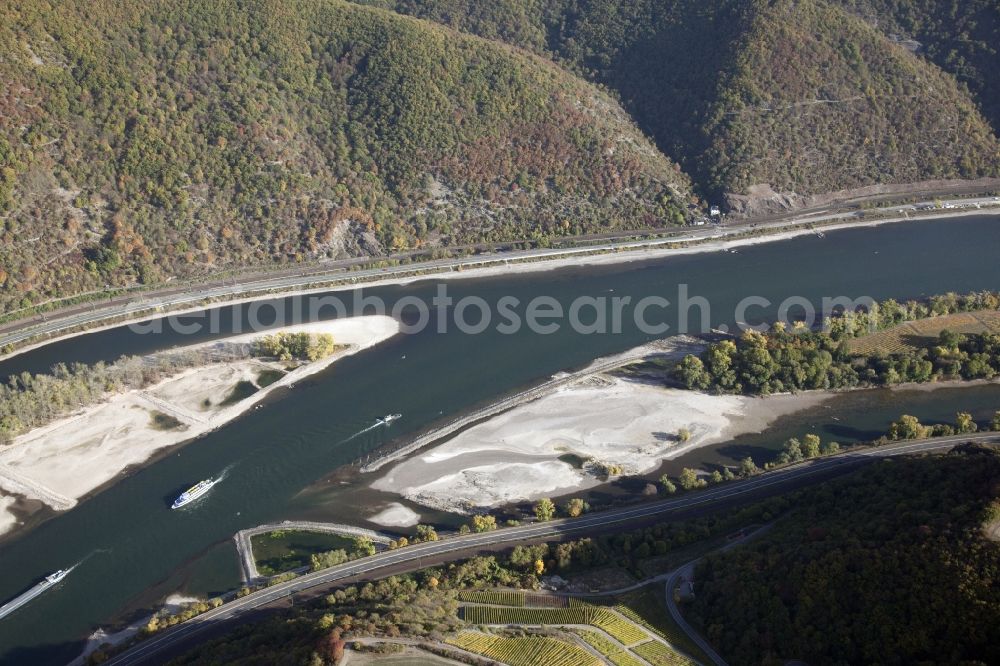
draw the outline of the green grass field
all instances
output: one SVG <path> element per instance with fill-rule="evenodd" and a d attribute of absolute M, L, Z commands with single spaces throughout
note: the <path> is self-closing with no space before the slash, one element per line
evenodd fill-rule
<path fill-rule="evenodd" d="M 356 545 L 352 538 L 333 534 L 314 532 L 280 530 L 251 537 L 251 545 L 258 569 L 262 575 L 274 575 L 301 567 L 310 565 L 311 555 L 331 550 L 342 549 L 349 551 Z"/>
<path fill-rule="evenodd" d="M 264 388 L 278 381 L 286 375 L 286 373 L 279 370 L 271 369 L 264 369 L 259 372 L 257 376 L 257 385 L 262 388 Z"/>

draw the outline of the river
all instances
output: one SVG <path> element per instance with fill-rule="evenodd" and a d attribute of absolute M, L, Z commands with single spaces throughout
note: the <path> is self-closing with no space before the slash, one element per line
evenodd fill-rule
<path fill-rule="evenodd" d="M 79 653 L 82 640 L 100 624 L 145 611 L 171 591 L 220 592 L 239 583 L 232 536 L 239 529 L 294 516 L 329 519 L 357 513 L 356 504 L 371 500 L 346 477 L 330 473 L 395 438 L 400 439 L 497 396 L 543 380 L 557 372 L 662 336 L 642 332 L 626 317 L 621 333 L 579 334 L 565 326 L 549 336 L 526 331 L 506 335 L 492 327 L 475 336 L 450 328 L 398 336 L 378 347 L 336 363 L 329 370 L 269 398 L 261 408 L 134 473 L 70 511 L 50 518 L 0 545 L 0 599 L 14 596 L 45 574 L 80 561 L 79 567 L 59 586 L 0 623 L 0 662 L 14 664 L 63 663 Z M 712 326 L 736 325 L 736 303 L 750 294 L 768 298 L 774 305 L 755 309 L 753 321 L 773 319 L 779 301 L 794 294 L 816 301 L 825 296 L 918 297 L 941 292 L 1000 288 L 996 252 L 1000 245 L 1000 217 L 986 216 L 923 221 L 846 230 L 741 248 L 737 251 L 686 255 L 657 260 L 446 282 L 453 299 L 476 294 L 492 305 L 506 295 L 526 300 L 543 293 L 566 305 L 578 296 L 663 296 L 674 302 L 680 282 L 712 303 Z M 0 363 L 0 374 L 44 370 L 57 361 L 93 362 L 198 341 L 211 335 L 140 334 L 118 327 L 47 345 Z M 884 419 L 911 405 L 946 415 L 966 406 L 984 413 L 998 394 L 994 387 L 972 387 L 948 394 L 947 401 L 928 397 L 934 394 L 897 392 L 882 413 L 859 426 L 862 431 L 882 429 Z M 789 433 L 801 435 L 816 423 L 789 418 L 776 425 L 776 434 L 752 437 L 688 454 L 677 463 L 716 462 L 756 447 L 771 448 Z M 225 477 L 206 500 L 185 511 L 169 511 L 169 502 L 193 481 L 225 473 Z M 424 281 L 365 291 L 391 304 L 408 295 L 429 300 L 438 282 Z M 404 414 L 394 425 L 351 437 L 383 414 Z M 868 410 L 866 402 L 838 405 L 831 414 L 843 419 Z M 221 308 L 219 335 L 226 334 L 234 309 Z M 332 492 L 300 492 L 322 479 Z M 835 429 L 839 421 L 828 419 L 817 427 Z M 676 332 L 675 312 L 663 316 Z M 833 438 L 850 441 L 850 433 L 842 431 Z M 272 301 L 290 309 L 291 298 Z"/>

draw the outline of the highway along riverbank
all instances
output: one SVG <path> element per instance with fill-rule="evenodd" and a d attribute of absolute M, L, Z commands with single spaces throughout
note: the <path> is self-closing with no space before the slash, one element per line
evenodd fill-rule
<path fill-rule="evenodd" d="M 1000 200 L 989 195 L 940 201 L 927 201 L 862 210 L 818 209 L 767 219 L 740 221 L 729 224 L 679 228 L 645 238 L 626 235 L 603 239 L 567 239 L 568 245 L 526 250 L 485 251 L 475 256 L 410 262 L 412 258 L 370 259 L 376 267 L 364 268 L 363 260 L 349 260 L 299 268 L 286 268 L 249 276 L 236 276 L 185 287 L 175 287 L 111 298 L 105 303 L 96 301 L 75 305 L 0 325 L 0 349 L 11 350 L 0 356 L 0 361 L 53 342 L 138 321 L 163 313 L 184 314 L 200 311 L 214 303 L 238 305 L 258 300 L 268 294 L 294 296 L 331 291 L 405 284 L 427 279 L 479 278 L 584 265 L 612 264 L 718 251 L 732 251 L 740 247 L 783 240 L 844 229 L 857 229 L 893 223 L 974 216 L 1000 209 Z"/>
<path fill-rule="evenodd" d="M 201 596 L 223 591 L 239 585 L 239 565 L 231 537 L 239 530 L 286 519 L 316 520 L 366 525 L 366 519 L 398 502 L 420 512 L 422 520 L 454 525 L 461 517 L 417 507 L 334 472 L 393 441 L 402 442 L 503 396 L 543 382 L 557 374 L 680 331 L 676 310 L 652 308 L 648 317 L 671 328 L 647 334 L 626 317 L 619 332 L 581 334 L 566 326 L 546 334 L 524 329 L 504 334 L 493 325 L 474 335 L 451 327 L 395 336 L 296 383 L 294 390 L 276 389 L 255 409 L 148 466 L 132 471 L 114 485 L 0 546 L 0 598 L 12 598 L 42 576 L 80 561 L 80 566 L 56 588 L 0 622 L 0 663 L 62 663 L 76 656 L 87 636 L 105 623 L 142 616 L 177 590 Z M 948 291 L 1000 289 L 994 249 L 1000 245 L 998 218 L 983 216 L 845 230 L 744 247 L 735 251 L 674 256 L 663 259 L 454 281 L 447 285 L 455 301 L 474 295 L 492 306 L 506 296 L 526 301 L 543 294 L 566 308 L 578 297 L 662 297 L 676 303 L 679 284 L 711 303 L 711 327 L 736 326 L 738 302 L 751 295 L 770 301 L 747 314 L 754 322 L 775 320 L 780 302 L 791 295 L 816 300 L 825 296 L 916 297 Z M 40 347 L 0 363 L 0 374 L 45 371 L 56 362 L 95 362 L 223 338 L 250 305 L 215 309 L 218 327 L 183 335 L 168 325 L 159 333 L 138 334 L 127 328 L 109 329 Z M 169 502 L 191 484 L 224 471 L 227 479 L 188 511 L 169 511 Z M 367 291 L 390 305 L 409 297 L 431 301 L 440 281 L 422 281 Z M 725 455 L 725 442 L 684 455 Z M 291 298 L 258 300 L 259 306 L 291 308 Z M 390 425 L 369 429 L 385 414 L 403 414 Z M 206 316 L 179 317 L 181 324 L 204 323 Z M 362 314 L 350 303 L 345 315 Z"/>

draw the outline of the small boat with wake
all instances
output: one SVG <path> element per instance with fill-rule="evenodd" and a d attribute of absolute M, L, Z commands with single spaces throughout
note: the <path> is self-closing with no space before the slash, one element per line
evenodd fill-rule
<path fill-rule="evenodd" d="M 61 569 L 48 575 L 40 582 L 14 599 L 0 607 L 0 619 L 12 613 L 36 598 L 66 578 L 75 566 L 68 569 Z"/>
<path fill-rule="evenodd" d="M 388 425 L 397 420 L 403 416 L 400 414 L 389 414 L 377 420 L 376 425 Z"/>

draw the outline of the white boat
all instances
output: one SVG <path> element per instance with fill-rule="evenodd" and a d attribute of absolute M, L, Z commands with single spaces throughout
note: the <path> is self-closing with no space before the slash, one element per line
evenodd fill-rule
<path fill-rule="evenodd" d="M 0 619 L 17 610 L 60 582 L 67 577 L 74 567 L 69 569 L 63 570 L 61 569 L 47 576 L 40 582 L 14 599 L 0 607 Z"/>
<path fill-rule="evenodd" d="M 190 503 L 207 493 L 212 487 L 218 483 L 221 479 L 206 479 L 196 484 L 184 492 L 176 498 L 171 507 L 173 509 L 177 509 Z"/>
<path fill-rule="evenodd" d="M 389 414 L 378 420 L 378 425 L 386 425 L 400 418 L 401 418 L 401 414 Z"/>
<path fill-rule="evenodd" d="M 46 576 L 45 580 L 47 584 L 53 585 L 63 580 L 70 572 L 70 570 L 59 570 L 47 576 Z"/>

